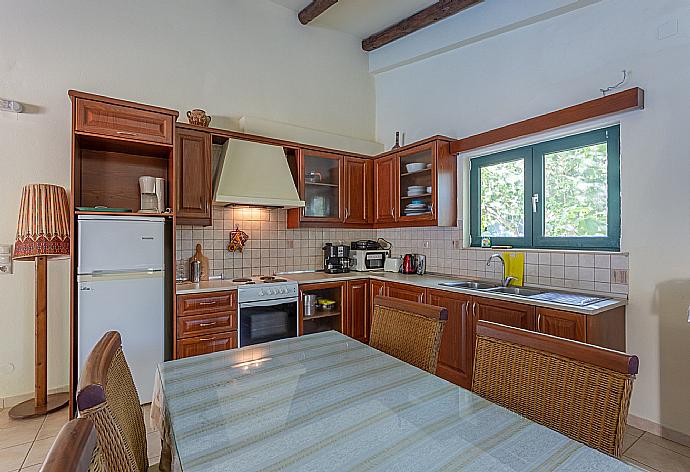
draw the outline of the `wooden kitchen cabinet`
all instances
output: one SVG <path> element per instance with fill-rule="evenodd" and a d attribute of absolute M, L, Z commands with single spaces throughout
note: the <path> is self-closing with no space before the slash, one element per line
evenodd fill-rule
<path fill-rule="evenodd" d="M 340 223 L 344 220 L 343 191 L 343 155 L 306 150 L 302 150 L 299 154 L 299 193 L 305 202 L 305 206 L 301 211 L 301 221 L 307 222 Z"/>
<path fill-rule="evenodd" d="M 499 300 L 481 297 L 473 297 L 472 312 L 474 319 L 483 320 L 534 331 L 536 327 L 535 307 L 530 305 Z"/>
<path fill-rule="evenodd" d="M 309 334 L 332 330 L 347 334 L 348 330 L 347 306 L 348 300 L 346 289 L 346 282 L 321 282 L 321 283 L 299 284 L 300 299 L 299 308 L 299 335 Z M 315 295 L 319 298 L 323 298 L 333 300 L 336 302 L 334 307 L 329 310 L 324 310 L 317 308 L 311 316 L 306 316 L 304 308 L 304 295 L 308 294 Z"/>
<path fill-rule="evenodd" d="M 232 349 L 237 347 L 237 330 L 232 332 L 194 337 L 181 339 L 177 341 L 176 349 L 177 359 L 200 355 Z"/>
<path fill-rule="evenodd" d="M 173 141 L 173 135 L 174 117 L 166 112 L 158 112 L 155 108 L 144 105 L 136 106 L 112 103 L 116 100 L 105 99 L 109 101 L 90 100 L 83 98 L 76 98 L 75 131 L 90 134 L 115 137 L 125 139 L 172 145 Z"/>
<path fill-rule="evenodd" d="M 536 331 L 546 334 L 587 343 L 586 328 L 586 318 L 588 315 L 540 307 L 536 307 Z"/>
<path fill-rule="evenodd" d="M 212 188 L 211 175 L 211 136 L 207 132 L 186 129 L 178 127 L 176 133 L 176 148 L 175 183 L 176 187 L 175 208 L 178 224 L 190 224 L 207 226 L 211 225 Z"/>
<path fill-rule="evenodd" d="M 428 292 L 428 304 L 443 307 L 448 310 L 448 319 L 444 327 L 441 344 L 438 356 L 436 375 L 463 387 L 467 389 L 471 388 L 474 346 L 474 325 L 471 313 L 472 296 L 446 291 L 431 289 Z"/>
<path fill-rule="evenodd" d="M 366 224 L 371 222 L 372 182 L 372 176 L 373 164 L 371 160 L 351 157 L 344 157 L 345 184 L 344 189 L 345 194 L 344 199 L 345 208 L 344 211 L 344 223 L 349 224 Z"/>
<path fill-rule="evenodd" d="M 187 294 L 177 295 L 176 306 L 175 335 L 176 339 L 174 357 L 176 359 L 220 351 L 237 347 L 237 291 L 220 291 L 218 292 Z"/>
<path fill-rule="evenodd" d="M 374 299 L 379 295 L 386 296 L 386 291 L 385 282 L 373 279 L 369 281 L 369 317 L 372 318 L 374 311 Z"/>
<path fill-rule="evenodd" d="M 375 187 L 374 194 L 374 219 L 376 224 L 393 223 L 397 220 L 396 201 L 397 203 L 397 165 L 398 159 L 396 155 L 374 160 L 374 183 Z"/>
<path fill-rule="evenodd" d="M 370 284 L 367 279 L 347 281 L 346 289 L 347 293 L 346 300 L 345 334 L 355 339 L 364 343 L 368 343 L 370 330 L 371 313 L 369 309 L 369 294 Z"/>
<path fill-rule="evenodd" d="M 421 303 L 425 303 L 426 297 L 426 289 L 418 286 L 407 284 L 391 282 L 386 282 L 386 295 L 393 298 L 411 301 Z"/>

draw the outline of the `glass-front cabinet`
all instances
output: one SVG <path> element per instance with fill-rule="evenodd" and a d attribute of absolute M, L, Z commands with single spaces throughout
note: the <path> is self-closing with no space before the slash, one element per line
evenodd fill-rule
<path fill-rule="evenodd" d="M 305 202 L 303 221 L 340 222 L 343 218 L 343 207 L 341 199 L 341 189 L 343 185 L 343 160 L 341 155 L 303 150 L 301 170 L 303 174 L 300 180 L 300 193 L 303 197 Z"/>
<path fill-rule="evenodd" d="M 437 192 L 436 185 L 436 161 L 435 142 L 422 145 L 398 153 L 399 161 L 398 169 L 399 173 L 399 208 L 399 221 L 407 221 L 434 220 L 436 215 L 435 198 Z"/>

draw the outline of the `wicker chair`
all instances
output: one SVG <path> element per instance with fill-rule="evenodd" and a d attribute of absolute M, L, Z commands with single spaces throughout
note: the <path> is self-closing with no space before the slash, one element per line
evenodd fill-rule
<path fill-rule="evenodd" d="M 41 467 L 40 472 L 105 472 L 97 443 L 97 436 L 93 422 L 84 418 L 80 418 L 69 421 L 62 427 Z"/>
<path fill-rule="evenodd" d="M 473 391 L 488 400 L 596 449 L 618 458 L 622 455 L 622 445 L 633 382 L 639 366 L 638 357 L 574 341 L 478 320 L 472 387 Z"/>
<path fill-rule="evenodd" d="M 431 373 L 435 373 L 443 329 L 448 316 L 447 309 L 383 296 L 376 296 L 374 300 L 374 308 L 369 345 L 388 354 Z"/>
<path fill-rule="evenodd" d="M 110 472 L 144 472 L 148 470 L 146 431 L 138 396 L 131 373 L 122 350 L 120 334 L 111 330 L 103 336 L 90 353 L 81 376 L 77 398 L 77 404 L 80 415 L 94 422 L 98 438 L 98 443 L 106 470 Z"/>

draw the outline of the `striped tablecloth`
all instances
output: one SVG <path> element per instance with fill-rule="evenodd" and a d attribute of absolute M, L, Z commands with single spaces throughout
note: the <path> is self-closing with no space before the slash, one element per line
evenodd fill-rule
<path fill-rule="evenodd" d="M 617 471 L 637 469 L 491 403 L 461 388 L 336 332 L 326 332 L 159 364 L 158 386 L 153 408 L 172 445 L 176 467 L 186 472 L 243 471 L 446 471 L 456 470 L 481 471 Z"/>

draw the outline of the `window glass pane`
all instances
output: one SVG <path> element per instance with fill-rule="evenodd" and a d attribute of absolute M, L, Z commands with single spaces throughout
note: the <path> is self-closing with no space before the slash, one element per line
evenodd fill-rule
<path fill-rule="evenodd" d="M 546 154 L 544 156 L 544 237 L 582 237 L 607 236 L 607 143 L 602 143 L 583 147 Z"/>
<path fill-rule="evenodd" d="M 492 237 L 524 237 L 524 185 L 525 179 L 524 160 L 514 160 L 480 168 L 480 208 L 481 234 Z"/>

